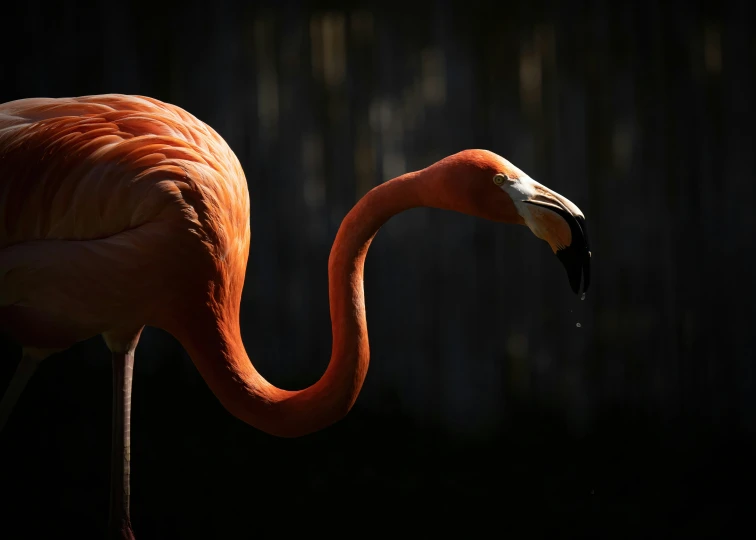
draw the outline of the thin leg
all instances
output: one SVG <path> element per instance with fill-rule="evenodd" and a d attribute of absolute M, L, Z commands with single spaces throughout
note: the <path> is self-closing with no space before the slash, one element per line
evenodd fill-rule
<path fill-rule="evenodd" d="M 40 354 L 35 350 L 30 350 L 24 349 L 22 359 L 18 365 L 13 377 L 4 394 L 0 403 L 0 431 L 1 433 L 16 404 L 28 382 L 36 371 L 39 364 L 45 355 Z"/>
<path fill-rule="evenodd" d="M 134 536 L 132 530 L 129 511 L 130 489 L 130 420 L 134 354 L 134 349 L 127 352 L 113 352 L 113 403 L 111 465 L 111 490 L 109 520 L 110 538 L 134 540 Z"/>

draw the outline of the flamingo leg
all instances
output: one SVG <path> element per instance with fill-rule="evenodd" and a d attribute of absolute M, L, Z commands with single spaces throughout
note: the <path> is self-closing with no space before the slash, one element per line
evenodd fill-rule
<path fill-rule="evenodd" d="M 15 406 L 24 390 L 28 382 L 36 371 L 39 364 L 44 357 L 38 354 L 36 350 L 33 351 L 24 349 L 22 358 L 16 369 L 15 373 L 0 402 L 0 431 L 1 433 Z"/>
<path fill-rule="evenodd" d="M 112 352 L 113 368 L 113 388 L 111 468 L 111 488 L 109 518 L 109 529 L 110 537 L 125 540 L 133 540 L 134 536 L 131 527 L 129 507 L 130 491 L 130 421 L 134 355 L 134 349 L 127 352 Z"/>

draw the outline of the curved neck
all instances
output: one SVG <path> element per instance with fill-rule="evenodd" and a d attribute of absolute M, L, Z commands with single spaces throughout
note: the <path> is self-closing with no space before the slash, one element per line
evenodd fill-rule
<path fill-rule="evenodd" d="M 375 187 L 362 198 L 342 221 L 329 257 L 329 294 L 333 341 L 330 363 L 322 377 L 310 387 L 297 391 L 279 389 L 268 382 L 258 373 L 250 361 L 242 344 L 239 321 L 241 283 L 220 303 L 210 302 L 201 313 L 190 313 L 192 324 L 177 336 L 211 390 L 229 412 L 241 420 L 272 435 L 294 437 L 317 431 L 341 419 L 352 407 L 363 385 L 369 364 L 369 348 L 363 284 L 364 261 L 371 242 L 380 227 L 392 216 L 407 209 L 423 205 L 418 173 L 414 171 Z"/>

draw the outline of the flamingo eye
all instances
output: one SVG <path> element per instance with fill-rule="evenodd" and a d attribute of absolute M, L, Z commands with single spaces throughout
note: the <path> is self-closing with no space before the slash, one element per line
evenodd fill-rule
<path fill-rule="evenodd" d="M 509 180 L 509 177 L 505 174 L 501 173 L 497 173 L 493 178 L 493 181 L 495 185 L 499 186 L 503 185 L 505 181 Z"/>

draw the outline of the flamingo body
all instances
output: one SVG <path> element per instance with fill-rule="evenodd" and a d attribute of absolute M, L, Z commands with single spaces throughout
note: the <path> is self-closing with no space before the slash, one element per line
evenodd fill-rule
<path fill-rule="evenodd" d="M 26 99 L 0 105 L 0 206 L 4 213 L 0 225 L 0 322 L 6 331 L 24 346 L 62 349 L 99 334 L 150 324 L 165 305 L 194 284 L 198 270 L 212 265 L 211 256 L 221 260 L 233 253 L 237 260 L 245 259 L 249 238 L 249 203 L 246 180 L 238 160 L 220 136 L 205 124 L 179 108 L 144 97 L 112 95 L 69 99 Z M 226 233 L 219 236 L 209 223 Z"/>

